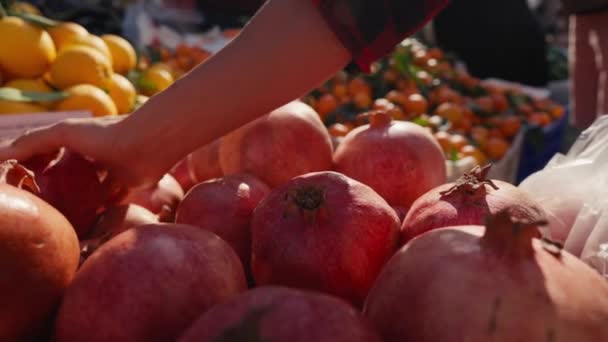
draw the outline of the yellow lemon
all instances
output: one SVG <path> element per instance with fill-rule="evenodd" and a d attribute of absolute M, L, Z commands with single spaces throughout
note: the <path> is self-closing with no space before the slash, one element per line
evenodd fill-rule
<path fill-rule="evenodd" d="M 48 68 L 56 56 L 56 52 L 54 44 L 51 38 L 47 32 L 19 18 L 10 16 L 0 19 L 0 69 L 3 69 L 8 75 L 14 78 L 33 78 L 41 76 Z"/>
<path fill-rule="evenodd" d="M 0 114 L 6 114 L 29 113 L 36 113 L 45 112 L 48 110 L 44 107 L 34 103 L 0 100 Z"/>
<path fill-rule="evenodd" d="M 86 46 L 73 46 L 63 49 L 51 67 L 50 73 L 52 84 L 61 89 L 64 89 L 71 86 L 82 83 L 94 85 L 102 88 L 106 88 L 112 75 L 111 62 L 102 54 L 96 50 Z"/>
<path fill-rule="evenodd" d="M 135 68 L 137 60 L 135 49 L 133 47 L 127 40 L 119 36 L 107 34 L 101 37 L 108 47 L 112 56 L 112 62 L 114 71 L 124 75 Z"/>
<path fill-rule="evenodd" d="M 48 31 L 55 45 L 57 50 L 61 50 L 67 44 L 75 40 L 79 37 L 83 37 L 88 35 L 88 31 L 83 27 L 77 23 L 69 22 L 63 22 L 46 30 Z"/>
<path fill-rule="evenodd" d="M 112 57 L 109 48 L 105 42 L 100 37 L 90 34 L 85 35 L 78 35 L 69 41 L 63 48 L 68 48 L 74 46 L 86 46 L 94 49 L 98 51 L 104 55 L 111 63 Z"/>
<path fill-rule="evenodd" d="M 95 117 L 100 116 L 117 115 L 117 110 L 116 106 L 109 95 L 101 89 L 89 84 L 79 84 L 64 90 L 68 94 L 67 98 L 58 102 L 55 108 L 58 111 L 64 111 L 87 110 L 91 112 Z"/>
<path fill-rule="evenodd" d="M 53 92 L 53 89 L 46 84 L 43 80 L 39 79 L 16 79 L 6 83 L 5 87 L 15 88 L 24 91 L 28 91 L 42 93 L 48 93 Z M 49 107 L 53 102 L 37 102 L 36 104 L 46 107 Z"/>
<path fill-rule="evenodd" d="M 30 3 L 18 1 L 19 2 L 15 2 L 10 8 L 10 11 L 14 13 L 27 13 L 36 15 L 40 15 L 42 14 L 38 8 Z"/>
<path fill-rule="evenodd" d="M 170 72 L 161 68 L 150 68 L 144 72 L 140 81 L 140 86 L 144 95 L 151 96 L 160 92 L 164 90 L 170 86 L 174 81 L 174 79 Z"/>
<path fill-rule="evenodd" d="M 117 108 L 118 114 L 125 114 L 130 113 L 133 109 L 135 104 L 136 98 L 136 91 L 134 86 L 128 79 L 123 76 L 116 73 L 112 75 L 111 81 L 108 87 L 108 92 L 110 96 L 115 104 Z"/>
<path fill-rule="evenodd" d="M 160 69 L 165 70 L 171 74 L 174 80 L 179 78 L 179 72 L 178 68 L 172 66 L 166 63 L 160 62 L 154 64 L 148 69 L 153 69 L 157 68 Z"/>

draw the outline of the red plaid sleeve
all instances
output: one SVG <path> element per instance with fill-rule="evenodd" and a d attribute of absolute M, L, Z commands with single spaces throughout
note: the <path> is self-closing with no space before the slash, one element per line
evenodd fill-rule
<path fill-rule="evenodd" d="M 374 61 L 387 54 L 401 41 L 421 28 L 447 4 L 450 0 L 312 0 L 318 7 L 329 26 L 335 33 L 339 39 L 351 53 L 356 64 L 365 72 L 369 72 L 370 66 Z"/>

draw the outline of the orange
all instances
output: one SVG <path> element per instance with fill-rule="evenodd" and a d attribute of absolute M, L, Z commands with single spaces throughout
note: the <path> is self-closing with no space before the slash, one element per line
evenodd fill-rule
<path fill-rule="evenodd" d="M 52 27 L 47 30 L 51 37 L 57 49 L 57 50 L 61 50 L 67 44 L 74 40 L 80 36 L 84 36 L 88 35 L 88 31 L 82 26 L 76 23 L 70 22 L 64 22 Z"/>
<path fill-rule="evenodd" d="M 385 98 L 379 98 L 374 101 L 372 108 L 374 110 L 383 110 L 388 111 L 395 107 L 395 106 L 392 102 Z"/>
<path fill-rule="evenodd" d="M 14 79 L 6 84 L 5 87 L 15 88 L 24 91 L 28 91 L 42 93 L 50 93 L 54 90 L 46 84 L 42 79 Z M 36 102 L 36 104 L 49 108 L 52 102 Z"/>
<path fill-rule="evenodd" d="M 419 91 L 417 88 L 416 84 L 413 80 L 407 79 L 400 79 L 397 81 L 396 88 L 399 90 L 409 94 L 414 93 L 418 93 Z"/>
<path fill-rule="evenodd" d="M 12 101 L 0 100 L 0 114 L 7 114 L 30 113 L 35 113 L 48 112 L 47 108 L 37 104 L 33 103 Z"/>
<path fill-rule="evenodd" d="M 511 138 L 515 136 L 519 131 L 521 127 L 521 119 L 515 116 L 509 116 L 500 121 L 499 128 L 504 136 L 508 138 Z"/>
<path fill-rule="evenodd" d="M 395 120 L 406 120 L 406 117 L 401 107 L 397 106 L 394 106 L 388 110 L 387 113 Z"/>
<path fill-rule="evenodd" d="M 460 154 L 464 157 L 470 156 L 471 157 L 475 158 L 479 164 L 483 166 L 483 165 L 487 164 L 487 159 L 486 155 L 477 148 L 471 145 L 466 145 L 459 150 Z"/>
<path fill-rule="evenodd" d="M 354 102 L 356 108 L 359 109 L 369 109 L 372 103 L 372 99 L 370 95 L 369 94 L 364 92 L 360 92 L 360 93 L 355 94 L 353 98 L 353 104 Z"/>
<path fill-rule="evenodd" d="M 482 126 L 476 126 L 471 129 L 471 137 L 474 142 L 481 148 L 483 149 L 485 146 L 489 137 L 489 130 L 486 128 Z"/>
<path fill-rule="evenodd" d="M 406 100 L 403 104 L 403 108 L 406 114 L 413 115 L 417 115 L 426 114 L 428 107 L 428 103 L 426 99 L 420 94 L 412 94 L 407 96 Z"/>
<path fill-rule="evenodd" d="M 442 104 L 436 109 L 435 114 L 449 121 L 453 124 L 459 123 L 462 119 L 464 115 L 464 109 L 459 105 L 447 102 Z"/>
<path fill-rule="evenodd" d="M 371 95 L 371 87 L 366 81 L 359 77 L 356 77 L 351 80 L 348 84 L 348 93 L 352 96 L 354 96 L 359 93 L 362 92 L 366 93 Z"/>
<path fill-rule="evenodd" d="M 348 95 L 348 90 L 346 85 L 341 83 L 337 83 L 336 85 L 335 83 L 332 89 L 332 93 L 335 97 L 340 98 L 342 98 Z"/>
<path fill-rule="evenodd" d="M 416 78 L 420 81 L 426 86 L 430 86 L 431 85 L 433 81 L 433 77 L 427 72 L 422 70 L 423 71 L 418 71 L 416 74 Z"/>
<path fill-rule="evenodd" d="M 79 84 L 65 90 L 68 95 L 67 98 L 58 102 L 55 108 L 56 110 L 61 111 L 88 110 L 96 117 L 100 116 L 117 115 L 117 110 L 116 106 L 109 95 L 102 90 L 92 85 L 86 84 Z"/>
<path fill-rule="evenodd" d="M 530 115 L 533 113 L 533 109 L 531 105 L 527 104 L 521 104 L 517 107 L 517 111 L 521 114 L 526 115 Z"/>
<path fill-rule="evenodd" d="M 509 104 L 505 95 L 501 93 L 494 93 L 490 95 L 490 96 L 493 102 L 493 107 L 497 112 L 502 113 L 508 110 L 509 108 Z"/>
<path fill-rule="evenodd" d="M 504 139 L 496 137 L 490 137 L 488 141 L 484 150 L 488 157 L 493 160 L 501 160 L 505 155 L 510 147 L 508 142 Z"/>
<path fill-rule="evenodd" d="M 329 114 L 337 110 L 338 106 L 338 102 L 336 98 L 331 94 L 326 94 L 321 96 L 317 102 L 316 106 L 316 110 L 321 118 L 325 118 Z"/>
<path fill-rule="evenodd" d="M 0 19 L 0 67 L 7 78 L 37 78 L 44 74 L 56 57 L 56 50 L 53 42 L 49 34 L 37 26 L 16 17 L 8 16 Z"/>
<path fill-rule="evenodd" d="M 398 90 L 391 90 L 386 94 L 385 98 L 392 102 L 401 106 L 405 106 L 404 105 L 407 100 L 407 96 L 402 92 Z"/>
<path fill-rule="evenodd" d="M 125 114 L 130 113 L 133 109 L 135 105 L 136 101 L 136 90 L 134 86 L 128 79 L 123 76 L 116 73 L 112 75 L 111 80 L 108 87 L 108 93 L 117 107 L 118 114 Z"/>
<path fill-rule="evenodd" d="M 52 65 L 50 71 L 51 80 L 53 85 L 61 89 L 64 89 L 77 84 L 91 84 L 103 88 L 107 87 L 112 73 L 111 62 L 103 54 L 96 50 L 87 46 L 70 46 L 62 50 L 62 51 Z"/>
<path fill-rule="evenodd" d="M 467 139 L 463 136 L 459 134 L 453 134 L 450 138 L 450 142 L 453 147 L 454 148 L 459 151 L 460 150 L 465 146 L 469 143 L 468 142 Z"/>
<path fill-rule="evenodd" d="M 131 70 L 135 68 L 137 60 L 135 49 L 133 47 L 127 40 L 119 36 L 108 34 L 101 37 L 106 44 L 110 52 L 112 59 L 113 71 L 125 75 Z"/>
<path fill-rule="evenodd" d="M 533 125 L 537 125 L 543 127 L 548 126 L 551 122 L 551 118 L 548 113 L 540 112 L 533 112 L 528 118 L 528 122 Z"/>
<path fill-rule="evenodd" d="M 483 96 L 475 99 L 474 101 L 478 108 L 484 112 L 489 113 L 493 112 L 495 111 L 494 102 L 492 98 L 488 96 Z"/>
<path fill-rule="evenodd" d="M 563 107 L 559 105 L 554 105 L 550 110 L 551 116 L 555 119 L 559 119 L 563 117 L 565 112 L 564 107 Z"/>
<path fill-rule="evenodd" d="M 63 46 L 60 52 L 62 54 L 63 50 L 74 46 L 85 46 L 96 50 L 101 53 L 112 63 L 112 55 L 108 46 L 103 39 L 97 36 L 90 34 L 85 35 L 80 35 L 76 36 Z"/>
<path fill-rule="evenodd" d="M 151 96 L 163 91 L 171 85 L 174 81 L 174 79 L 170 72 L 164 69 L 160 68 L 154 68 L 154 67 L 147 70 L 143 73 L 140 81 L 140 85 L 143 89 L 142 90 L 143 94 L 147 96 Z"/>
<path fill-rule="evenodd" d="M 451 140 L 451 135 L 448 133 L 444 131 L 439 131 L 434 134 L 434 136 L 444 152 L 445 153 L 451 153 L 451 152 L 454 148 L 454 147 Z"/>
<path fill-rule="evenodd" d="M 331 125 L 328 130 L 331 136 L 345 136 L 349 133 L 352 128 L 340 123 L 336 123 L 332 125 Z"/>

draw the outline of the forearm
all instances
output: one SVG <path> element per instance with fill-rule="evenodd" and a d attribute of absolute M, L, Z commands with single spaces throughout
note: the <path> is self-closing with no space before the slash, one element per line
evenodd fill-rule
<path fill-rule="evenodd" d="M 318 85 L 345 65 L 350 59 L 349 52 L 342 46 L 309 0 L 271 0 L 231 44 L 162 93 L 150 99 L 145 106 L 125 120 L 121 124 L 136 154 L 152 151 L 169 166 L 193 150 L 294 99 Z"/>

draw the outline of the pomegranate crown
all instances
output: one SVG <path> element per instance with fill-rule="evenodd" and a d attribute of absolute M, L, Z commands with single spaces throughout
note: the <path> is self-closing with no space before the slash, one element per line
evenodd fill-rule
<path fill-rule="evenodd" d="M 458 191 L 460 192 L 464 192 L 468 194 L 474 194 L 480 190 L 485 188 L 485 184 L 491 187 L 495 190 L 499 189 L 493 181 L 487 178 L 493 164 L 489 164 L 483 167 L 477 166 L 470 171 L 464 174 L 461 178 L 456 181 L 452 187 L 445 191 L 440 192 L 440 196 L 446 196 Z"/>
<path fill-rule="evenodd" d="M 387 111 L 383 110 L 375 110 L 362 113 L 357 116 L 357 121 L 361 121 L 368 120 L 371 127 L 383 127 L 389 125 L 392 121 L 392 117 Z"/>
<path fill-rule="evenodd" d="M 0 182 L 14 186 L 20 189 L 23 189 L 35 194 L 40 194 L 40 189 L 37 183 L 36 184 L 34 173 L 21 164 L 16 160 L 8 160 L 0 163 Z"/>

